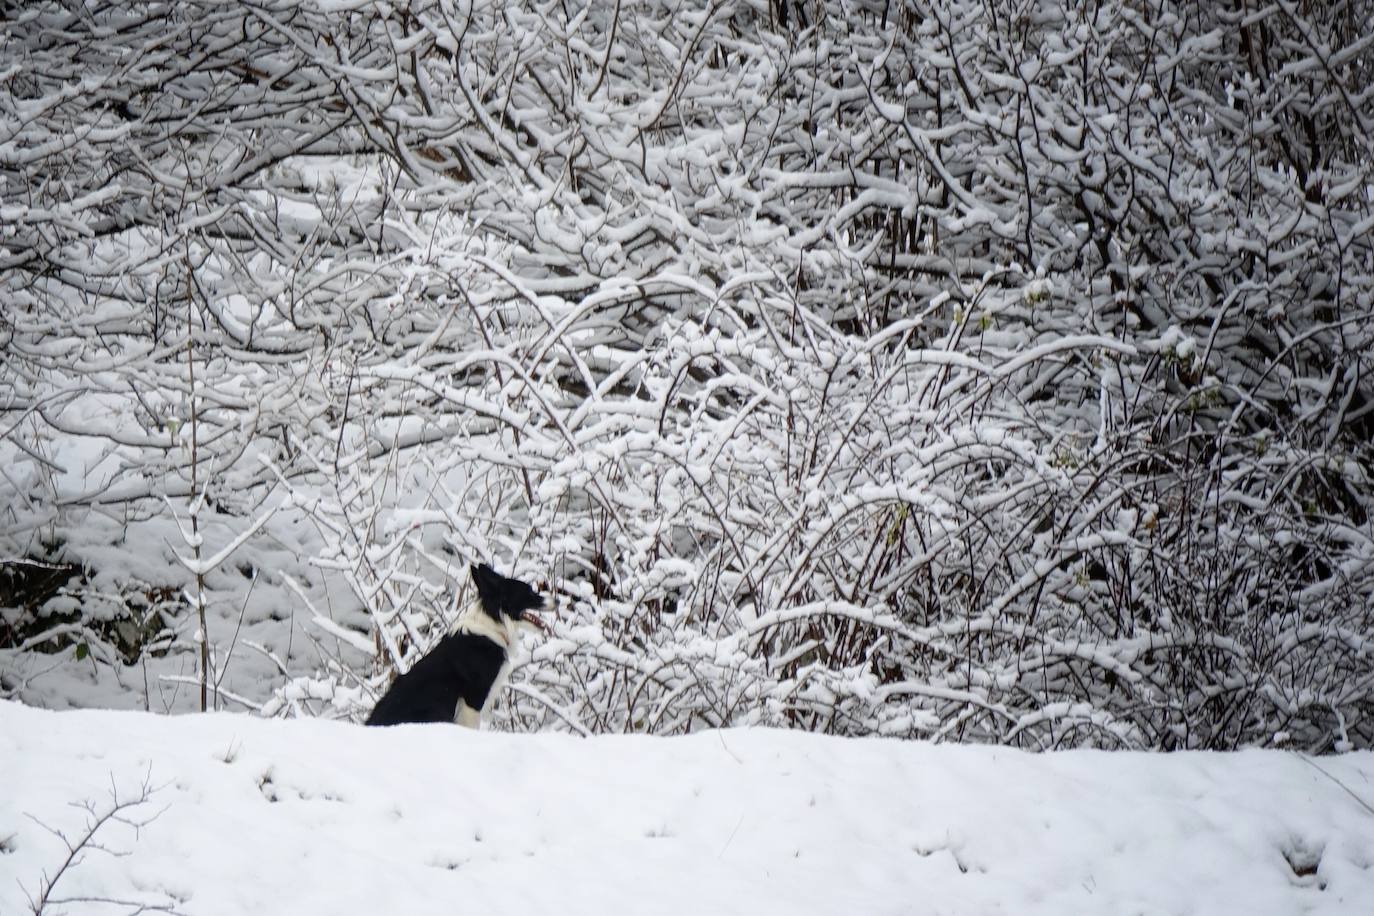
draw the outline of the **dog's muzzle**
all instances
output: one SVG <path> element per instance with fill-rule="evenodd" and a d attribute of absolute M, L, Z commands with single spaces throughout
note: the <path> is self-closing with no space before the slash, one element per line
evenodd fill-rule
<path fill-rule="evenodd" d="M 552 601 L 545 599 L 543 606 L 537 609 L 526 611 L 521 614 L 521 620 L 537 629 L 547 636 L 552 634 L 552 629 L 549 623 L 539 615 L 555 611 L 556 607 Z"/>

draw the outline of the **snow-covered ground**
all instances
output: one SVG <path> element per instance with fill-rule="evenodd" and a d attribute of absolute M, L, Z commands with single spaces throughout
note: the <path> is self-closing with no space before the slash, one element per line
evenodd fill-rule
<path fill-rule="evenodd" d="M 0 701 L 0 914 L 24 913 L 69 852 L 55 830 L 75 843 L 96 815 L 152 786 L 150 800 L 119 813 L 139 829 L 111 821 L 56 883 L 53 899 L 94 898 L 161 905 L 192 915 L 427 913 L 826 914 L 1364 914 L 1374 907 L 1374 753 L 1310 760 L 1284 752 L 1155 755 L 1079 751 L 1036 755 L 1000 748 L 846 739 L 767 730 L 711 731 L 684 737 L 521 735 L 425 725 L 376 730 L 323 720 L 264 720 L 235 713 L 171 717 L 119 711 L 46 711 Z M 70 902 L 48 910 L 75 913 L 131 912 L 133 908 Z"/>

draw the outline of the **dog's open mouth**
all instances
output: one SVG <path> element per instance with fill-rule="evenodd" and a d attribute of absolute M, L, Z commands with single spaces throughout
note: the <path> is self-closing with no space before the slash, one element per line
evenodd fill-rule
<path fill-rule="evenodd" d="M 549 636 L 554 630 L 541 615 L 549 614 L 553 611 L 558 610 L 558 606 L 545 597 L 543 606 L 534 608 L 528 611 L 522 611 L 518 618 L 536 629 L 545 636 Z"/>

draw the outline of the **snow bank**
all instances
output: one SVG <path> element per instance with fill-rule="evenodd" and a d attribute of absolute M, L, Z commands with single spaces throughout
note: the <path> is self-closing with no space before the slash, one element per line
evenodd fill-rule
<path fill-rule="evenodd" d="M 152 785 L 150 802 L 120 812 L 142 828 L 108 822 L 95 837 L 108 852 L 89 850 L 58 881 L 53 898 L 106 898 L 167 906 L 188 914 L 561 913 L 935 914 L 1274 914 L 1366 912 L 1374 895 L 1374 753 L 1310 760 L 1282 752 L 1156 755 L 1080 751 L 1034 755 L 1007 749 L 829 737 L 765 730 L 708 732 L 677 738 L 480 733 L 440 725 L 375 729 L 319 720 L 270 721 L 229 714 L 166 717 L 115 711 L 53 712 L 0 703 L 0 913 L 22 913 L 68 853 L 53 829 L 76 841 L 92 817 L 75 803 L 90 802 L 96 814 Z M 67 912 L 129 912 L 101 906 L 69 904 Z"/>

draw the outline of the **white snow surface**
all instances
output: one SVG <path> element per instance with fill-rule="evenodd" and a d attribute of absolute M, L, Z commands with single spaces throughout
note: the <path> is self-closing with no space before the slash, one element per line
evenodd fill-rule
<path fill-rule="evenodd" d="M 152 785 L 150 802 L 121 812 L 142 828 L 109 822 L 55 885 L 53 898 L 101 898 L 163 906 L 186 914 L 597 914 L 1112 914 L 1360 914 L 1374 907 L 1374 753 L 1310 760 L 1285 752 L 1151 754 L 1085 751 L 1033 754 L 1002 748 L 832 737 L 759 729 L 712 731 L 673 738 L 479 732 L 443 725 L 374 729 L 328 720 L 268 720 L 232 713 L 170 717 L 127 711 L 48 711 L 0 701 L 0 914 L 21 914 L 68 854 L 55 830 L 77 839 L 95 813 Z M 134 907 L 70 902 L 48 912 L 127 913 Z"/>

